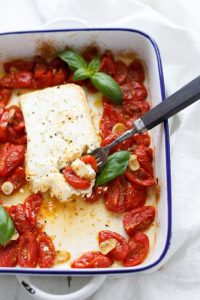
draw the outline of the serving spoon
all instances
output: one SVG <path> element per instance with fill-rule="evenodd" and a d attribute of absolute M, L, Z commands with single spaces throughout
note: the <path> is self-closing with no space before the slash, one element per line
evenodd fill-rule
<path fill-rule="evenodd" d="M 167 98 L 149 111 L 133 122 L 133 128 L 126 131 L 112 142 L 104 147 L 99 147 L 94 150 L 90 154 L 94 156 L 97 162 L 98 170 L 99 170 L 106 164 L 108 157 L 110 151 L 112 147 L 129 138 L 136 133 L 143 133 L 153 128 L 185 108 L 200 99 L 200 76 L 199 76 L 193 80 L 176 92 Z"/>

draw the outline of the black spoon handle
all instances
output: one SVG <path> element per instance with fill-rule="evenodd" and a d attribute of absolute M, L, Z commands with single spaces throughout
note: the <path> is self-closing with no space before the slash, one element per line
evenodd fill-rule
<path fill-rule="evenodd" d="M 142 125 L 142 121 L 143 122 L 145 127 L 143 129 L 151 129 L 172 116 L 185 108 L 193 103 L 199 99 L 200 99 L 200 76 L 199 76 L 186 85 L 172 95 L 167 98 L 162 102 L 146 113 L 140 118 L 140 125 Z M 142 130 L 141 126 L 137 125 L 138 122 L 136 121 L 136 128 L 141 131 Z"/>

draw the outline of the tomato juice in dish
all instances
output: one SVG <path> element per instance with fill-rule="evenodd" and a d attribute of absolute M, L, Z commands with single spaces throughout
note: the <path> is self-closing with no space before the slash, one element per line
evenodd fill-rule
<path fill-rule="evenodd" d="M 1 143 L 0 158 L 1 200 L 14 224 L 17 234 L 14 241 L 12 236 L 5 247 L 1 246 L 0 255 L 0 266 L 12 266 L 49 268 L 50 267 L 60 268 L 61 264 L 65 262 L 66 268 L 94 268 L 123 266 L 128 267 L 140 264 L 151 255 L 154 247 L 156 234 L 156 224 L 154 220 L 156 204 L 156 183 L 153 170 L 153 154 L 150 137 L 148 133 L 136 135 L 112 149 L 111 154 L 129 151 L 128 165 L 123 175 L 117 176 L 105 184 L 101 184 L 105 178 L 101 176 L 99 185 L 94 187 L 91 195 L 77 196 L 71 201 L 62 203 L 55 197 L 51 197 L 48 190 L 34 194 L 30 187 L 29 180 L 26 176 L 26 171 L 24 159 L 27 148 L 27 138 L 24 118 L 21 109 L 17 107 L 20 97 L 25 93 L 27 102 L 30 93 L 65 84 L 77 84 L 85 90 L 89 104 L 92 123 L 96 130 L 100 145 L 106 145 L 132 126 L 132 122 L 150 109 L 150 104 L 145 69 L 143 63 L 134 55 L 115 55 L 110 51 L 106 51 L 100 56 L 94 47 L 81 54 L 87 65 L 94 60 L 89 79 L 83 72 L 76 81 L 72 75 L 82 67 L 72 68 L 63 58 L 63 54 L 48 61 L 39 56 L 25 60 L 16 60 L 2 63 L 2 68 L 0 80 L 0 139 Z M 85 152 L 75 165 L 73 161 L 63 167 L 60 171 L 66 183 L 74 189 L 86 190 L 94 177 L 86 177 L 81 175 L 85 164 L 92 171 L 96 172 L 96 162 Z M 97 72 L 106 74 L 114 80 L 120 87 L 123 97 L 123 103 L 117 102 L 101 92 L 99 86 L 100 78 L 93 79 Z M 98 67 L 97 55 L 101 59 Z"/>

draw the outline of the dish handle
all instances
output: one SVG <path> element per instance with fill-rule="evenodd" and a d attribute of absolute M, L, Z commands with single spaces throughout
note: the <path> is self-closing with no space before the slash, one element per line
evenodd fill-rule
<path fill-rule="evenodd" d="M 72 293 L 59 295 L 52 294 L 45 292 L 41 290 L 32 283 L 31 280 L 30 276 L 24 275 L 16 275 L 17 279 L 20 284 L 26 291 L 30 295 L 35 299 L 40 300 L 83 300 L 87 298 L 97 291 L 104 282 L 106 278 L 106 276 L 102 276 L 92 277 L 92 278 L 87 285 L 86 285 L 80 289 Z"/>

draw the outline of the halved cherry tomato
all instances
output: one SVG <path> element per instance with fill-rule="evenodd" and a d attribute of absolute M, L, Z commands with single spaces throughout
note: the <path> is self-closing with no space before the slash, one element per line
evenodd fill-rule
<path fill-rule="evenodd" d="M 7 143 L 0 146 L 0 177 L 6 177 L 20 165 L 23 163 L 25 154 L 25 147 L 22 145 L 14 145 Z"/>
<path fill-rule="evenodd" d="M 9 73 L 17 70 L 18 71 L 32 71 L 34 63 L 32 62 L 34 61 L 23 60 L 17 59 L 19 60 L 14 60 L 4 63 L 4 69 L 6 73 Z"/>
<path fill-rule="evenodd" d="M 90 197 L 87 197 L 87 195 L 84 199 L 85 201 L 89 203 L 93 203 L 99 200 L 101 197 L 102 196 L 106 193 L 107 189 L 107 187 L 103 186 L 99 187 L 98 187 L 94 189 Z"/>
<path fill-rule="evenodd" d="M 68 73 L 66 68 L 62 67 L 58 68 L 60 69 L 54 69 L 52 72 L 52 80 L 51 84 L 52 86 L 59 85 L 60 85 L 67 81 L 68 77 Z"/>
<path fill-rule="evenodd" d="M 33 78 L 33 74 L 31 72 L 25 71 L 18 71 L 5 75 L 0 78 L 0 87 L 9 88 L 9 89 L 22 88 L 28 88 L 32 87 Z"/>
<path fill-rule="evenodd" d="M 21 267 L 27 267 L 34 268 L 37 266 L 38 262 L 38 243 L 35 234 L 32 232 L 25 232 L 24 234 L 20 236 L 19 242 L 18 253 L 18 262 Z"/>
<path fill-rule="evenodd" d="M 9 120 L 9 111 L 6 109 L 2 107 L 0 107 L 0 142 L 6 142 L 8 139 L 8 132 L 7 128 Z"/>
<path fill-rule="evenodd" d="M 10 89 L 4 88 L 0 88 L 0 106 L 3 106 L 4 107 L 9 101 L 11 97 L 12 92 L 11 91 Z"/>
<path fill-rule="evenodd" d="M 19 107 L 13 105 L 8 108 L 9 113 L 9 120 L 7 128 L 7 136 L 8 134 L 7 140 L 8 142 L 19 145 L 22 144 L 26 144 L 26 138 L 25 125 L 23 116 L 22 112 Z M 11 114 L 12 116 L 11 118 L 10 116 Z"/>
<path fill-rule="evenodd" d="M 123 84 L 123 85 L 120 86 L 121 89 L 123 94 L 123 100 L 127 100 L 142 101 L 147 97 L 147 91 L 144 85 L 140 83 L 134 81 Z"/>
<path fill-rule="evenodd" d="M 34 194 L 27 197 L 24 204 L 20 204 L 14 205 L 9 208 L 9 213 L 13 221 L 16 228 L 19 233 L 23 233 L 27 231 L 33 231 L 36 229 L 37 221 L 37 214 L 41 205 L 42 199 L 40 195 L 38 194 Z"/>
<path fill-rule="evenodd" d="M 155 180 L 152 176 L 151 174 L 150 174 L 142 168 L 141 167 L 136 171 L 132 171 L 129 169 L 128 168 L 125 172 L 125 175 L 128 180 L 134 184 L 138 185 L 139 186 L 143 186 L 147 187 L 148 186 L 152 186 L 156 184 Z"/>
<path fill-rule="evenodd" d="M 137 81 L 135 82 L 143 83 L 145 78 L 145 73 L 144 68 L 140 60 L 136 59 L 128 66 L 128 71 L 127 80 L 130 81 Z"/>
<path fill-rule="evenodd" d="M 139 145 L 144 145 L 148 147 L 150 144 L 150 137 L 148 133 L 143 133 L 145 134 L 134 134 L 132 138 L 134 142 L 135 143 Z"/>
<path fill-rule="evenodd" d="M 5 181 L 7 182 L 11 182 L 13 185 L 13 189 L 12 194 L 19 190 L 26 182 L 26 176 L 24 167 L 21 167 L 21 166 L 16 169 L 15 170 Z"/>
<path fill-rule="evenodd" d="M 63 173 L 65 180 L 72 186 L 76 189 L 79 189 L 84 190 L 89 188 L 91 183 L 89 180 L 81 178 L 78 176 L 76 174 L 70 166 L 68 166 L 64 169 Z"/>
<path fill-rule="evenodd" d="M 113 212 L 124 212 L 125 210 L 125 203 L 124 205 L 125 197 L 125 182 L 123 177 L 117 177 L 108 184 L 108 188 L 105 194 L 105 204 L 107 209 Z"/>
<path fill-rule="evenodd" d="M 124 109 L 125 113 L 129 114 L 131 116 L 135 116 L 135 119 L 140 117 L 146 112 L 150 109 L 148 102 L 144 101 L 138 101 L 132 100 L 130 101 L 124 101 L 123 104 Z"/>
<path fill-rule="evenodd" d="M 137 157 L 137 159 L 139 163 L 141 168 L 143 169 L 149 174 L 153 177 L 153 169 L 152 165 L 153 153 L 152 149 L 143 145 L 139 145 L 132 151 Z"/>
<path fill-rule="evenodd" d="M 142 206 L 126 213 L 125 213 L 123 221 L 124 227 L 128 235 L 133 235 L 137 230 L 141 231 L 146 229 L 151 225 L 154 220 L 155 216 L 155 208 L 152 206 Z"/>
<path fill-rule="evenodd" d="M 39 251 L 39 264 L 40 268 L 49 268 L 53 266 L 55 261 L 56 255 L 56 253 L 54 245 L 51 238 L 45 233 L 41 233 L 38 237 Z"/>
<path fill-rule="evenodd" d="M 71 267 L 74 268 L 104 268 L 112 266 L 113 260 L 107 256 L 104 255 L 97 251 L 92 251 L 94 252 L 87 252 L 84 254 L 79 258 L 73 262 L 72 261 Z"/>
<path fill-rule="evenodd" d="M 127 73 L 127 68 L 126 64 L 122 61 L 118 60 L 115 64 L 116 64 L 116 69 L 115 73 L 114 78 L 120 85 L 124 83 L 126 79 L 127 75 L 128 71 Z"/>
<path fill-rule="evenodd" d="M 18 259 L 17 255 L 18 253 L 17 249 L 18 245 L 16 241 L 12 241 L 5 247 L 0 246 L 0 267 L 13 267 L 17 265 Z"/>
<path fill-rule="evenodd" d="M 129 252 L 126 258 L 123 263 L 123 264 L 125 267 L 129 267 L 137 265 L 142 263 L 146 257 L 148 253 L 149 249 L 149 241 L 148 236 L 141 232 L 137 232 L 131 237 L 130 238 L 128 242 L 129 248 Z"/>
<path fill-rule="evenodd" d="M 99 243 L 99 245 L 103 242 L 110 239 L 114 239 L 118 242 L 117 243 L 116 247 L 109 252 L 108 255 L 110 257 L 114 260 L 121 261 L 123 261 L 126 257 L 129 251 L 129 248 L 127 240 L 122 236 L 114 232 L 107 230 L 103 230 L 105 231 L 100 231 L 98 235 Z"/>
<path fill-rule="evenodd" d="M 34 59 L 34 78 L 39 78 L 47 71 L 48 67 L 46 60 L 41 56 L 35 56 Z"/>
<path fill-rule="evenodd" d="M 92 168 L 93 168 L 96 173 L 97 171 L 97 163 L 95 158 L 93 157 L 95 156 L 89 155 L 84 155 L 86 156 L 82 156 L 81 159 L 85 164 L 90 164 Z"/>
<path fill-rule="evenodd" d="M 100 67 L 100 71 L 107 74 L 111 76 L 114 76 L 116 71 L 116 66 L 114 58 L 112 52 L 108 50 L 107 49 L 101 58 Z"/>
<path fill-rule="evenodd" d="M 125 202 L 125 210 L 128 211 L 132 210 L 141 206 L 143 206 L 146 200 L 147 191 L 146 187 L 134 185 L 133 183 L 127 181 L 126 183 Z"/>

